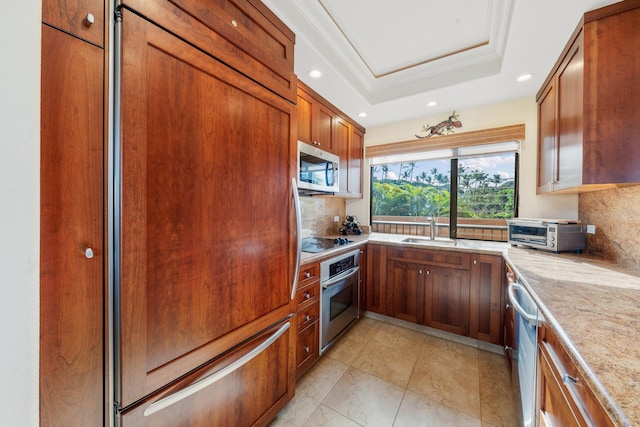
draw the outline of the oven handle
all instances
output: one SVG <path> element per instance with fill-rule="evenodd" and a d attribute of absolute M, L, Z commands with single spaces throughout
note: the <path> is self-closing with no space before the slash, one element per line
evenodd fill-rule
<path fill-rule="evenodd" d="M 542 323 L 542 319 L 538 316 L 533 314 L 527 313 L 523 307 L 519 303 L 517 299 L 516 290 L 524 290 L 522 286 L 515 282 L 510 281 L 508 288 L 508 296 L 511 303 L 514 308 L 525 320 L 529 325 L 534 326 L 540 326 Z"/>
<path fill-rule="evenodd" d="M 149 416 L 159 411 L 191 396 L 192 395 L 210 386 L 243 366 L 261 353 L 277 340 L 289 329 L 291 322 L 288 321 L 283 325 L 266 340 L 246 354 L 227 366 L 209 376 L 202 379 L 183 389 L 152 404 L 144 410 L 144 417 Z"/>
<path fill-rule="evenodd" d="M 301 224 L 301 214 L 300 203 L 296 177 L 292 178 L 292 191 L 296 223 L 296 261 L 292 286 L 291 299 L 294 299 L 297 289 L 301 259 L 302 235 Z"/>
<path fill-rule="evenodd" d="M 360 270 L 360 266 L 357 266 L 332 278 L 322 283 L 322 288 L 325 289 L 351 276 L 356 273 Z"/>

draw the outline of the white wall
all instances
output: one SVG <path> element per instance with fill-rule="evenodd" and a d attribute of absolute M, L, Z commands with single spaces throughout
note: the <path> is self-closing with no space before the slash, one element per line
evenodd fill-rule
<path fill-rule="evenodd" d="M 537 110 L 534 98 L 526 98 L 498 104 L 489 105 L 474 109 L 456 111 L 463 126 L 455 131 L 458 133 L 517 124 L 525 124 L 525 140 L 521 143 L 519 197 L 519 217 L 544 218 L 578 218 L 578 195 L 570 195 L 536 196 L 537 145 Z M 424 125 L 434 125 L 448 118 L 448 114 L 440 114 L 367 129 L 364 141 L 365 147 L 388 143 L 415 140 L 415 135 L 420 133 Z M 369 224 L 370 210 L 369 206 L 370 192 L 370 171 L 365 158 L 364 183 L 364 193 L 363 200 L 347 201 L 346 212 L 350 215 L 356 215 L 362 224 Z"/>
<path fill-rule="evenodd" d="M 3 3 L 3 13 L 6 18 L 0 27 L 0 52 L 2 59 L 0 70 L 0 322 L 0 382 L 0 424 L 8 426 L 38 426 L 38 420 L 39 280 L 39 145 L 41 0 L 22 0 Z"/>

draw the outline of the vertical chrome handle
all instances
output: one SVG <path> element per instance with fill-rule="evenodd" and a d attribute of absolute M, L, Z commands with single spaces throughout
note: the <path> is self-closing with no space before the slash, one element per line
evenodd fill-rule
<path fill-rule="evenodd" d="M 297 286 L 299 277 L 299 272 L 301 260 L 301 249 L 302 245 L 301 228 L 301 214 L 297 183 L 295 176 L 292 180 L 292 192 L 294 204 L 295 217 L 296 221 L 296 258 L 295 269 L 293 277 L 291 299 L 294 299 L 297 290 Z"/>

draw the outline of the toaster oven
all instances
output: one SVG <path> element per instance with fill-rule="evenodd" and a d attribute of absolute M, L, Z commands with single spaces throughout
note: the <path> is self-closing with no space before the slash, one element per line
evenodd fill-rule
<path fill-rule="evenodd" d="M 586 226 L 581 224 L 576 220 L 542 219 L 532 219 L 516 218 L 507 221 L 508 227 L 508 242 L 513 246 L 522 246 L 554 252 L 582 252 L 585 248 L 585 240 Z"/>

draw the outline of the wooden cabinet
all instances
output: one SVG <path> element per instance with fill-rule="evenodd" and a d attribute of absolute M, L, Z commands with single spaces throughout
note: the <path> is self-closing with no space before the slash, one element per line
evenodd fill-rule
<path fill-rule="evenodd" d="M 504 261 L 501 256 L 478 254 L 472 254 L 470 277 L 470 314 L 469 337 L 496 344 L 502 344 L 502 336 L 503 294 Z"/>
<path fill-rule="evenodd" d="M 640 157 L 640 147 L 631 135 L 640 135 L 640 123 L 635 115 L 640 107 L 640 99 L 627 94 L 640 92 L 640 58 L 636 53 L 640 48 L 640 34 L 636 29 L 640 16 L 640 0 L 621 2 L 586 13 L 537 95 L 538 109 L 538 193 L 590 191 L 640 183 L 640 171 L 637 167 Z"/>
<path fill-rule="evenodd" d="M 297 102 L 298 124 L 298 139 L 307 143 L 332 152 L 340 157 L 339 176 L 340 189 L 336 196 L 348 198 L 362 198 L 362 168 L 364 152 L 364 137 L 365 129 L 340 112 L 322 97 L 302 82 L 298 82 Z"/>
<path fill-rule="evenodd" d="M 502 293 L 503 295 L 503 335 L 505 356 L 511 372 L 513 375 L 515 372 L 515 367 L 513 363 L 515 359 L 515 352 L 517 349 L 517 344 L 515 324 L 515 309 L 510 303 L 508 297 L 508 288 L 510 280 L 515 280 L 516 275 L 509 264 L 505 264 L 506 273 L 504 277 Z"/>
<path fill-rule="evenodd" d="M 385 285 L 387 292 L 387 314 L 400 319 L 429 326 L 442 330 L 496 344 L 502 343 L 502 294 L 503 260 L 500 256 L 431 249 L 389 247 Z M 368 280 L 380 280 L 374 276 L 375 270 L 370 269 L 367 276 Z"/>
<path fill-rule="evenodd" d="M 295 298 L 296 302 L 297 324 L 296 363 L 296 377 L 299 378 L 315 363 L 319 356 L 319 339 L 320 295 L 321 292 L 319 280 L 319 263 L 314 263 L 302 266 L 300 270 L 298 287 Z"/>
<path fill-rule="evenodd" d="M 104 47 L 105 33 L 105 2 L 101 0 L 43 0 L 42 5 L 42 21 L 45 23 L 100 47 Z"/>
<path fill-rule="evenodd" d="M 539 330 L 538 351 L 538 396 L 537 403 L 539 426 L 614 426 L 613 422 L 597 399 L 555 334 L 547 324 Z"/>
<path fill-rule="evenodd" d="M 105 290 L 103 274 L 106 256 L 104 241 L 103 167 L 104 157 L 104 63 L 105 53 L 103 49 L 43 23 L 42 30 L 41 96 L 40 221 L 40 425 L 102 425 L 104 421 L 104 370 Z M 62 2 L 63 13 L 74 2 Z M 51 5 L 45 2 L 43 6 L 46 18 Z"/>
<path fill-rule="evenodd" d="M 212 56 L 292 102 L 296 101 L 297 79 L 293 71 L 295 34 L 259 0 L 213 0 L 209 1 L 197 0 L 123 0 L 121 3 L 137 11 L 150 20 L 167 29 L 190 44 L 198 47 Z"/>
<path fill-rule="evenodd" d="M 212 362 L 291 314 L 292 273 L 289 267 L 294 256 L 290 241 L 291 188 L 287 186 L 293 174 L 290 168 L 295 155 L 295 104 L 225 64 L 207 52 L 212 32 L 194 45 L 174 34 L 181 32 L 185 14 L 174 16 L 170 5 L 162 18 L 164 29 L 126 9 L 122 9 L 121 119 L 120 164 L 116 188 L 120 189 L 118 219 L 119 271 L 117 308 L 121 318 L 116 331 L 119 343 L 116 405 L 127 414 L 138 401 L 197 368 Z M 252 401 L 261 383 L 278 384 L 278 393 L 268 394 L 270 411 L 282 407 L 293 395 L 295 375 L 295 339 L 288 340 L 293 356 L 277 361 L 279 370 L 261 363 L 261 370 L 251 370 L 245 383 L 250 385 L 229 410 L 253 407 Z M 211 401 L 222 419 L 228 408 Z M 143 2 L 149 13 L 157 2 L 152 0 Z M 184 421 L 173 424 L 188 425 L 191 414 L 185 414 Z M 254 173 L 259 174 L 262 185 L 255 185 Z M 193 395 L 194 402 L 206 398 Z"/>
<path fill-rule="evenodd" d="M 364 290 L 365 298 L 365 306 L 366 310 L 385 315 L 387 314 L 387 256 L 388 246 L 375 244 L 367 244 L 367 253 L 366 276 Z"/>
<path fill-rule="evenodd" d="M 409 321 L 424 324 L 431 327 L 462 335 L 469 335 L 469 254 L 410 248 L 398 248 L 394 247 L 389 249 L 387 284 L 388 292 L 388 314 Z"/>
<path fill-rule="evenodd" d="M 322 101 L 320 95 L 298 80 L 297 96 L 298 128 L 298 138 L 299 140 L 325 150 L 339 154 L 336 150 L 333 142 L 335 115 L 331 107 Z"/>

